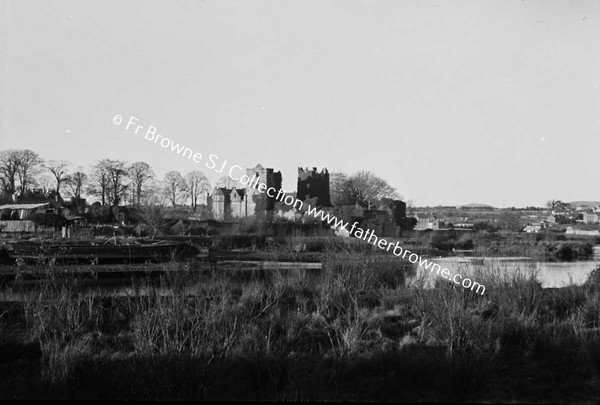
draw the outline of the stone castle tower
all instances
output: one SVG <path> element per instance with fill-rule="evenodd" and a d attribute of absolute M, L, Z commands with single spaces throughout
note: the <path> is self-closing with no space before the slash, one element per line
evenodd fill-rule
<path fill-rule="evenodd" d="M 307 168 L 298 168 L 297 198 L 301 201 L 304 201 L 311 198 L 318 197 L 319 205 L 324 206 L 331 206 L 329 178 L 329 174 L 326 168 L 322 169 L 320 173 L 315 166 L 311 171 Z"/>
<path fill-rule="evenodd" d="M 272 218 L 276 200 L 274 195 L 273 197 L 267 195 L 266 191 L 260 192 L 257 186 L 263 183 L 269 188 L 272 187 L 276 190 L 280 190 L 282 183 L 282 177 L 281 172 L 276 172 L 271 168 L 264 168 L 258 163 L 256 167 L 246 170 L 247 182 L 245 188 L 234 188 L 230 189 L 222 187 L 215 187 L 214 191 L 208 199 L 213 215 L 215 219 L 228 221 L 251 216 L 255 216 L 259 218 L 269 220 Z"/>
<path fill-rule="evenodd" d="M 272 215 L 275 206 L 276 198 L 268 196 L 266 192 L 261 192 L 255 187 L 246 187 L 247 205 L 247 216 L 254 215 L 260 217 Z M 275 190 L 279 190 L 282 186 L 282 176 L 280 171 L 276 172 L 271 168 L 265 168 L 258 163 L 256 167 L 246 170 L 246 174 L 251 180 L 255 175 L 259 180 L 253 182 L 253 185 L 264 183 L 268 188 L 273 187 Z"/>

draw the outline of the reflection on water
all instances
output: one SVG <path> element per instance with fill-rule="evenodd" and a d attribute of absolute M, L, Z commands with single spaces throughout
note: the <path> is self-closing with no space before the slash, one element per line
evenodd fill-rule
<path fill-rule="evenodd" d="M 509 274 L 513 274 L 517 272 L 528 273 L 535 271 L 539 280 L 544 288 L 553 287 L 563 287 L 570 284 L 580 285 L 584 283 L 590 272 L 600 265 L 600 262 L 595 260 L 564 262 L 541 262 L 523 258 L 502 258 L 486 257 L 482 264 L 478 263 L 467 263 L 461 262 L 456 256 L 451 258 L 446 258 L 434 259 L 434 261 L 444 268 L 448 268 L 452 274 L 457 274 L 465 275 L 469 274 L 479 267 L 490 268 Z"/>
<path fill-rule="evenodd" d="M 454 257 L 438 258 L 427 258 L 443 268 L 448 268 L 451 273 L 450 279 L 455 273 L 467 278 L 475 271 L 480 269 L 489 270 L 496 274 L 509 276 L 518 273 L 525 275 L 536 274 L 544 288 L 555 287 L 563 287 L 571 284 L 580 285 L 584 283 L 591 271 L 600 266 L 600 246 L 595 246 L 593 255 L 589 259 L 569 262 L 542 262 L 523 257 L 487 257 L 465 258 Z M 154 289 L 145 283 L 134 282 L 131 278 L 119 278 L 77 280 L 77 287 L 83 291 L 94 292 L 101 295 L 120 296 L 130 296 L 152 294 L 172 294 L 173 290 L 169 288 L 165 289 L 161 288 L 159 283 L 154 282 Z M 3 282 L 0 291 L 0 301 L 18 301 L 23 300 L 28 292 L 39 289 L 40 281 L 28 280 Z M 320 270 L 306 265 L 301 268 L 296 269 L 286 266 L 287 271 L 280 271 L 280 277 L 289 277 L 302 279 L 313 284 L 319 282 Z M 410 279 L 422 279 L 424 287 L 432 287 L 436 274 L 415 265 L 417 269 L 417 276 Z M 262 269 L 257 271 L 247 271 L 248 279 L 263 278 L 269 271 Z M 184 290 L 185 294 L 196 294 L 193 288 Z M 228 270 L 241 269 L 240 265 Z M 477 278 L 473 275 L 472 280 L 478 282 Z M 230 267 L 233 265 L 224 263 Z"/>
<path fill-rule="evenodd" d="M 452 275 L 457 274 L 464 276 L 470 274 L 475 270 L 482 267 L 489 269 L 498 270 L 500 273 L 511 274 L 518 272 L 529 274 L 534 271 L 544 288 L 563 287 L 570 284 L 581 285 L 584 283 L 591 271 L 600 266 L 600 246 L 594 246 L 594 254 L 587 260 L 583 260 L 567 262 L 550 262 L 536 261 L 528 258 L 520 257 L 488 257 L 466 258 L 450 257 L 435 259 L 432 260 L 441 266 L 450 270 Z M 425 272 L 431 273 L 419 267 L 418 274 Z"/>

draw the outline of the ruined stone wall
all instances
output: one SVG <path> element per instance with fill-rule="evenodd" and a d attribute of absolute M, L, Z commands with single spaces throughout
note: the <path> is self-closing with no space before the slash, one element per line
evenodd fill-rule
<path fill-rule="evenodd" d="M 247 202 L 244 189 L 232 189 L 230 196 L 230 209 L 232 218 L 241 218 L 246 217 L 246 210 Z"/>
<path fill-rule="evenodd" d="M 210 198 L 211 208 L 213 216 L 217 220 L 229 220 L 231 213 L 231 209 L 230 202 L 228 196 L 224 195 L 222 191 L 217 188 L 213 193 Z"/>
<path fill-rule="evenodd" d="M 239 200 L 232 200 L 230 204 L 232 218 L 238 218 L 245 217 L 245 201 Z"/>
<path fill-rule="evenodd" d="M 276 199 L 267 195 L 265 191 L 260 193 L 257 188 L 246 188 L 247 200 L 247 206 L 248 216 L 254 215 L 259 218 L 272 217 L 275 206 Z M 258 182 L 254 181 L 252 185 L 264 183 L 268 188 L 272 187 L 276 190 L 280 189 L 282 185 L 282 177 L 281 172 L 276 172 L 271 168 L 263 168 L 259 163 L 255 168 L 247 169 L 246 175 L 252 179 L 255 175 L 259 178 Z"/>

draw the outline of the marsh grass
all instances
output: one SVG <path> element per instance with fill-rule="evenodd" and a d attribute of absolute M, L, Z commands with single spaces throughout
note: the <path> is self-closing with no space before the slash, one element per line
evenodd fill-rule
<path fill-rule="evenodd" d="M 600 369 L 600 293 L 594 284 L 542 290 L 533 267 L 509 273 L 494 263 L 472 269 L 474 278 L 487 286 L 483 296 L 439 279 L 426 289 L 426 275 L 418 275 L 402 261 L 384 255 L 335 249 L 326 253 L 321 274 L 312 281 L 302 272 L 290 275 L 277 271 L 242 278 L 241 272 L 198 274 L 185 266 L 158 279 L 138 279 L 128 296 L 109 297 L 97 290 L 82 287 L 78 280 L 64 281 L 52 276 L 28 293 L 21 307 L 0 310 L 0 353 L 16 352 L 33 342 L 39 351 L 39 356 L 17 356 L 0 362 L 6 377 L 0 384 L 0 395 L 37 398 L 239 400 L 391 400 L 395 401 L 598 402 Z"/>

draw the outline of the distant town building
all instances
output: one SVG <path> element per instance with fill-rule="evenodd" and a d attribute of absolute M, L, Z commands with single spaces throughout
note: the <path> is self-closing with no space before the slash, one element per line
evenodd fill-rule
<path fill-rule="evenodd" d="M 583 215 L 583 223 L 588 224 L 595 224 L 599 223 L 600 218 L 598 214 L 585 212 L 581 215 Z"/>
<path fill-rule="evenodd" d="M 414 230 L 429 230 L 427 229 L 436 230 L 441 229 L 445 227 L 445 222 L 432 216 L 426 217 L 422 217 L 420 218 L 417 213 L 416 217 L 417 221 L 417 225 L 415 226 Z"/>
<path fill-rule="evenodd" d="M 527 225 L 523 230 L 523 232 L 530 233 L 538 233 L 542 228 L 543 230 L 543 225 L 541 224 L 536 224 L 532 225 Z"/>
<path fill-rule="evenodd" d="M 582 235 L 591 236 L 596 236 L 600 235 L 600 231 L 598 230 L 583 230 L 571 227 L 567 227 L 566 232 L 566 234 Z"/>

